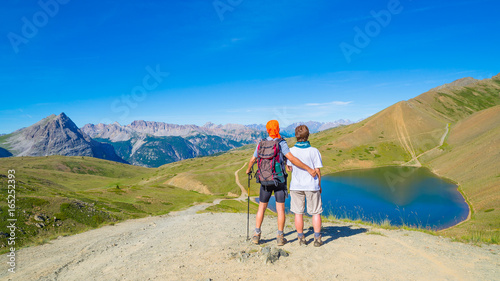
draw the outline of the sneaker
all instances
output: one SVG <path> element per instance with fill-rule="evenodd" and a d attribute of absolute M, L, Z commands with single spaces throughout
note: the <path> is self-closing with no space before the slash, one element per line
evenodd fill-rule
<path fill-rule="evenodd" d="M 298 238 L 299 244 L 299 246 L 306 245 L 307 245 L 307 243 L 305 237 L 303 236 L 304 237 L 300 237 Z"/>
<path fill-rule="evenodd" d="M 319 247 L 324 244 L 323 243 L 321 240 L 321 235 L 319 238 L 315 238 L 314 241 L 314 245 L 315 247 Z"/>
<path fill-rule="evenodd" d="M 285 239 L 283 234 L 279 235 L 277 237 L 277 244 L 278 246 L 282 246 L 287 243 L 287 240 Z"/>
<path fill-rule="evenodd" d="M 257 234 L 255 233 L 252 238 L 252 242 L 255 244 L 259 244 L 260 240 L 261 234 Z"/>

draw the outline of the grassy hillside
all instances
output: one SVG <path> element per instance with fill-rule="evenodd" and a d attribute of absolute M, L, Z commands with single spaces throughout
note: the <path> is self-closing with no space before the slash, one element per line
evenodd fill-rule
<path fill-rule="evenodd" d="M 18 220 L 19 234 L 18 245 L 27 245 L 40 242 L 61 235 L 80 232 L 103 224 L 112 223 L 118 220 L 163 214 L 189 206 L 196 202 L 203 202 L 210 201 L 217 197 L 186 190 L 162 183 L 146 180 L 156 176 L 158 170 L 139 167 L 88 157 L 76 157 L 51 156 L 47 157 L 26 157 L 4 158 L 0 159 L 1 194 L 4 199 L 0 201 L 1 231 L 7 231 L 7 170 L 15 169 L 17 182 L 16 193 L 16 215 Z M 0 237 L 0 248 L 5 251 L 6 237 L 3 233 Z"/>
<path fill-rule="evenodd" d="M 450 235 L 472 240 L 483 240 L 488 241 L 495 238 L 498 244 L 500 229 L 500 170 L 498 162 L 500 158 L 500 106 L 496 106 L 476 113 L 456 124 L 452 128 L 444 148 L 424 157 L 427 164 L 438 174 L 455 180 L 472 205 L 473 212 L 471 221 L 445 231 Z"/>

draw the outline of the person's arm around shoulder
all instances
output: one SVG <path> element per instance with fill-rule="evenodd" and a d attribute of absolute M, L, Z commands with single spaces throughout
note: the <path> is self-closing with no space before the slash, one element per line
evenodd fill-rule
<path fill-rule="evenodd" d="M 323 167 L 321 154 L 319 150 L 317 148 L 313 148 L 311 156 L 313 159 L 313 164 L 315 168 L 315 170 L 318 176 L 319 188 L 320 193 L 322 192 L 321 181 L 321 173 L 320 168 L 322 168 Z"/>
<path fill-rule="evenodd" d="M 293 164 L 298 167 L 307 171 L 312 177 L 316 177 L 316 171 L 303 163 L 303 162 L 294 156 L 293 155 L 291 152 L 289 152 L 284 156 Z"/>
<path fill-rule="evenodd" d="M 319 182 L 319 188 L 320 194 L 322 193 L 321 180 L 321 175 L 320 168 L 316 168 L 315 170 L 317 174 Z"/>
<path fill-rule="evenodd" d="M 292 165 L 291 161 L 287 159 L 286 168 L 287 172 L 292 172 L 293 168 L 292 170 Z"/>

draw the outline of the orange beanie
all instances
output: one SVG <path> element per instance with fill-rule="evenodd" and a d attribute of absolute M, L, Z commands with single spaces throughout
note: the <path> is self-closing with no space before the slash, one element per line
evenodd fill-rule
<path fill-rule="evenodd" d="M 277 138 L 281 138 L 280 133 L 279 135 L 280 130 L 278 121 L 276 120 L 271 120 L 266 124 L 266 128 L 268 133 L 270 137 L 274 139 Z"/>

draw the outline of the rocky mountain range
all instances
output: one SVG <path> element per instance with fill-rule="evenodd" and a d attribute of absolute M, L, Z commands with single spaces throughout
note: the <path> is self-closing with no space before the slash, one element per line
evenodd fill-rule
<path fill-rule="evenodd" d="M 110 124 L 85 124 L 80 130 L 69 117 L 62 112 L 59 116 L 52 115 L 45 118 L 30 127 L 21 129 L 11 134 L 0 136 L 0 157 L 21 156 L 42 156 L 53 155 L 76 156 L 87 156 L 148 167 L 158 167 L 165 164 L 195 157 L 212 155 L 255 142 L 267 136 L 265 125 L 246 125 L 235 124 L 217 125 L 209 122 L 202 126 L 192 125 L 181 125 L 158 122 L 138 120 L 128 125 L 121 125 L 117 122 Z M 287 137 L 293 137 L 295 127 L 301 124 L 306 124 L 312 133 L 343 125 L 353 123 L 348 120 L 339 120 L 327 123 L 310 121 L 294 123 L 282 129 L 282 136 Z"/>
<path fill-rule="evenodd" d="M 121 141 L 127 141 L 139 135 L 147 135 L 159 137 L 172 136 L 185 137 L 201 135 L 209 135 L 216 136 L 238 142 L 249 143 L 262 137 L 262 133 L 258 130 L 242 125 L 236 124 L 216 125 L 209 122 L 202 126 L 190 125 L 181 125 L 149 121 L 137 120 L 128 125 L 123 126 L 116 122 L 112 124 L 87 124 L 81 129 L 92 138 L 98 138 L 107 139 L 114 142 Z"/>
<path fill-rule="evenodd" d="M 88 124 L 79 129 L 73 121 L 62 112 L 59 116 L 52 115 L 45 118 L 30 127 L 21 129 L 10 134 L 0 136 L 0 157 L 21 156 L 45 156 L 52 155 L 75 156 L 87 156 L 148 167 L 157 167 L 169 163 L 199 156 L 206 156 L 225 151 L 251 143 L 263 137 L 266 133 L 237 124 L 218 125 L 208 123 L 201 127 L 194 125 L 179 125 L 139 120 L 125 126 L 116 123 L 110 124 Z"/>
<path fill-rule="evenodd" d="M 30 127 L 21 129 L 11 134 L 0 136 L 0 157 L 61 155 L 70 156 L 88 156 L 120 162 L 149 167 L 156 167 L 169 163 L 199 156 L 206 156 L 225 151 L 248 144 L 253 143 L 267 136 L 265 125 L 260 124 L 248 125 L 233 124 L 217 125 L 209 122 L 202 126 L 190 125 L 181 125 L 158 122 L 138 120 L 128 125 L 121 125 L 117 122 L 110 124 L 86 124 L 80 130 L 67 115 L 62 112 L 59 116 L 52 115 L 45 118 Z M 313 133 L 353 122 L 341 119 L 334 122 L 298 122 L 281 129 L 283 137 L 293 137 L 295 127 L 301 124 L 306 124 Z"/>
<path fill-rule="evenodd" d="M 216 125 L 212 123 L 207 123 L 203 126 L 189 125 L 181 125 L 149 121 L 138 120 L 123 126 L 116 122 L 112 124 L 86 124 L 81 130 L 96 140 L 112 145 L 119 156 L 132 164 L 149 167 L 157 167 L 169 163 L 199 156 L 206 156 L 225 151 L 251 143 L 255 142 L 265 136 L 264 132 L 241 125 L 236 124 Z"/>
<path fill-rule="evenodd" d="M 28 127 L 0 137 L 0 156 L 4 157 L 13 156 L 43 156 L 54 155 L 77 156 L 88 156 L 120 162 L 126 162 L 117 155 L 111 145 L 98 142 L 92 139 L 78 128 L 74 122 L 63 113 L 59 115 L 51 115 Z"/>
<path fill-rule="evenodd" d="M 286 127 L 281 129 L 281 133 L 285 136 L 287 137 L 291 137 L 295 136 L 295 128 L 300 125 L 306 125 L 308 128 L 311 134 L 326 130 L 333 128 L 352 124 L 353 122 L 349 120 L 340 119 L 333 122 L 317 122 L 313 121 L 303 122 L 298 122 L 291 124 L 290 125 Z"/>
<path fill-rule="evenodd" d="M 287 137 L 294 137 L 295 133 L 295 128 L 300 125 L 305 125 L 308 127 L 311 134 L 315 133 L 340 126 L 353 124 L 353 122 L 347 119 L 341 119 L 331 122 L 318 122 L 314 121 L 302 122 L 296 122 L 289 125 L 285 127 L 280 128 L 280 132 L 282 136 Z M 249 124 L 251 125 L 246 125 L 246 127 L 262 131 L 266 131 L 266 124 Z"/>

